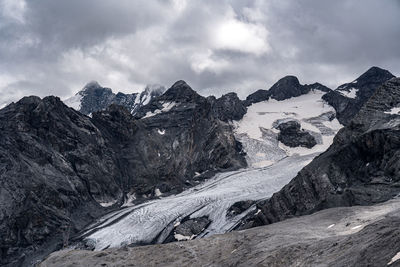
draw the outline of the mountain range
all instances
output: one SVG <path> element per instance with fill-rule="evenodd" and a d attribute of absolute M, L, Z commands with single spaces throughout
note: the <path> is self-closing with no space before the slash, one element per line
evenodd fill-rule
<path fill-rule="evenodd" d="M 400 80 L 386 70 L 374 66 L 356 79 L 333 90 L 319 83 L 302 85 L 295 76 L 284 76 L 268 90 L 260 89 L 241 101 L 235 93 L 228 93 L 219 98 L 201 96 L 184 81 L 178 81 L 167 90 L 161 86 L 149 86 L 141 93 L 129 94 L 115 93 L 93 81 L 71 98 L 62 102 L 58 97 L 26 97 L 0 110 L 0 177 L 1 187 L 0 226 L 1 264 L 7 266 L 59 266 L 112 264 L 123 258 L 141 265 L 146 263 L 182 266 L 198 261 L 200 265 L 308 265 L 320 261 L 321 265 L 343 266 L 347 265 L 380 266 L 384 263 L 396 264 L 397 224 L 399 217 L 394 215 L 400 208 L 396 199 L 399 193 L 399 143 Z M 343 253 L 348 249 L 366 257 L 357 257 Z M 332 246 L 324 256 L 320 245 Z M 376 252 L 380 258 L 374 262 L 370 251 Z M 303 239 L 293 240 L 300 232 L 306 235 Z M 161 246 L 141 246 L 172 242 Z M 187 255 L 189 251 L 195 251 L 196 256 Z M 377 246 L 384 240 L 388 246 Z"/>

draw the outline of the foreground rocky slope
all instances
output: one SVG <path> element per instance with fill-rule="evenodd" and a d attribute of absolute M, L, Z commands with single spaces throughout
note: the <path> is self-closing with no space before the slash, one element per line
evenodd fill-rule
<path fill-rule="evenodd" d="M 54 253 L 38 266 L 44 267 L 57 266 L 64 267 L 71 266 L 339 266 L 400 266 L 400 230 L 398 226 L 400 222 L 400 201 L 397 199 L 389 202 L 371 207 L 358 207 L 336 208 L 321 211 L 314 214 L 288 220 L 270 225 L 191 241 L 140 247 L 126 247 L 101 251 L 65 250 Z"/>
<path fill-rule="evenodd" d="M 1 264 L 14 263 L 27 265 L 31 260 L 46 254 L 60 246 L 89 222 L 98 217 L 111 207 L 155 197 L 163 193 L 176 193 L 180 191 L 213 172 L 239 168 L 246 166 L 239 144 L 234 138 L 231 127 L 214 116 L 211 103 L 197 94 L 184 82 L 174 84 L 158 101 L 160 105 L 168 105 L 168 109 L 155 109 L 140 120 L 135 119 L 128 110 L 120 106 L 111 106 L 107 109 L 93 114 L 92 119 L 66 106 L 57 97 L 27 97 L 0 110 L 0 177 L 1 189 L 0 224 Z M 154 116 L 158 112 L 163 114 Z"/>
<path fill-rule="evenodd" d="M 400 163 L 399 159 L 400 147 L 400 117 L 398 113 L 400 104 L 400 78 L 393 78 L 380 87 L 364 106 L 350 124 L 338 133 L 331 147 L 306 167 L 287 185 L 279 192 L 275 194 L 269 199 L 256 204 L 260 211 L 257 215 L 247 217 L 237 228 L 242 229 L 272 223 L 296 216 L 312 213 L 319 210 L 338 206 L 369 205 L 389 200 L 400 193 Z"/>

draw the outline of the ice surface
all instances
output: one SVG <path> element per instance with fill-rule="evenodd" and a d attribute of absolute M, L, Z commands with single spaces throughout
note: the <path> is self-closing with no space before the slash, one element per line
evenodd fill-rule
<path fill-rule="evenodd" d="M 321 99 L 323 92 L 316 90 L 305 95 L 281 101 L 271 100 L 265 101 L 251 105 L 243 119 L 235 123 L 235 131 L 236 137 L 242 144 L 244 149 L 247 154 L 247 163 L 253 167 L 259 167 L 268 166 L 285 157 L 296 155 L 304 155 L 323 152 L 332 144 L 334 136 L 342 126 L 336 118 L 332 119 L 335 113 L 333 108 Z M 302 129 L 309 131 L 317 140 L 317 144 L 312 148 L 299 147 L 291 148 L 277 141 L 277 137 L 279 132 L 274 126 L 281 122 L 285 122 L 290 120 L 295 120 L 301 124 Z"/>
<path fill-rule="evenodd" d="M 219 174 L 213 178 L 200 185 L 185 191 L 180 194 L 154 200 L 135 206 L 123 209 L 103 217 L 98 224 L 93 225 L 87 229 L 86 234 L 95 229 L 85 240 L 94 244 L 97 251 L 109 247 L 117 247 L 132 243 L 144 243 L 153 241 L 161 231 L 169 225 L 173 225 L 188 215 L 192 218 L 207 216 L 213 221 L 201 236 L 223 233 L 231 229 L 246 212 L 230 218 L 226 217 L 226 213 L 230 206 L 240 200 L 255 200 L 267 198 L 280 189 L 292 179 L 300 169 L 310 162 L 315 155 L 294 156 L 280 161 L 269 167 L 253 169 L 247 169 Z M 250 208 L 247 212 L 256 212 L 255 208 Z M 112 221 L 117 221 L 109 226 Z"/>
<path fill-rule="evenodd" d="M 314 131 L 319 130 L 310 123 L 306 121 L 306 119 L 319 116 L 324 113 L 330 112 L 334 112 L 334 109 L 324 101 L 321 98 L 324 93 L 318 90 L 314 90 L 307 94 L 294 98 L 286 99 L 288 100 L 278 101 L 273 99 L 254 104 L 249 107 L 247 112 L 242 120 L 238 123 L 237 132 L 238 134 L 243 133 L 247 133 L 250 138 L 262 140 L 262 134 L 260 127 L 267 129 L 273 129 L 273 124 L 276 120 L 290 118 L 300 121 L 302 128 L 306 129 L 310 129 Z"/>

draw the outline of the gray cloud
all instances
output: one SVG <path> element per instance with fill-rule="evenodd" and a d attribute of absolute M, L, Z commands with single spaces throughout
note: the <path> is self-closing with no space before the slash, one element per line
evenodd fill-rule
<path fill-rule="evenodd" d="M 220 94 L 230 91 L 237 91 L 241 97 L 258 88 L 267 88 L 284 75 L 291 74 L 298 76 L 302 83 L 321 82 L 333 87 L 352 79 L 374 64 L 388 69 L 396 75 L 400 73 L 400 19 L 400 2 L 396 0 L 344 0 L 334 1 L 246 0 L 218 1 L 170 0 L 138 1 L 80 0 L 63 1 L 45 0 L 0 0 L 0 104 L 33 94 L 41 96 L 52 94 L 67 97 L 79 90 L 87 81 L 96 80 L 112 89 L 128 92 L 140 91 L 147 83 L 160 83 L 168 86 L 178 79 L 184 79 L 195 89 L 204 94 Z"/>

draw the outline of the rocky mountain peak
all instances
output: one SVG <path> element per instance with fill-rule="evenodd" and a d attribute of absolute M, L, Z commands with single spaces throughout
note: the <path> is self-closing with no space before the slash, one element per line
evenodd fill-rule
<path fill-rule="evenodd" d="M 34 96 L 27 96 L 29 97 L 24 97 L 20 100 L 14 104 L 9 106 L 11 108 L 27 114 L 28 115 L 32 115 L 32 113 L 43 113 L 43 114 L 53 110 L 58 110 L 63 109 L 64 111 L 62 112 L 68 112 L 64 110 L 68 107 L 59 99 L 61 98 L 54 96 L 50 96 L 44 97 L 42 100 L 40 97 Z"/>
<path fill-rule="evenodd" d="M 239 120 L 243 118 L 247 111 L 245 104 L 239 98 L 236 93 L 232 92 L 224 95 L 217 99 L 213 98 L 207 98 L 212 103 L 212 107 L 214 115 L 221 120 L 226 122 L 234 120 Z"/>
<path fill-rule="evenodd" d="M 26 96 L 19 100 L 16 104 L 19 105 L 17 104 L 26 105 L 36 105 L 40 103 L 41 102 L 41 98 L 37 96 Z"/>
<path fill-rule="evenodd" d="M 270 96 L 270 94 L 268 90 L 260 89 L 255 92 L 247 96 L 245 101 L 245 105 L 248 106 L 254 103 L 256 103 L 268 100 Z"/>
<path fill-rule="evenodd" d="M 74 96 L 64 101 L 67 105 L 84 114 L 89 115 L 97 111 L 104 110 L 112 104 L 120 105 L 126 107 L 133 115 L 141 107 L 149 103 L 154 98 L 163 94 L 165 90 L 164 86 L 156 84 L 151 85 L 147 85 L 145 89 L 140 93 L 127 94 L 119 92 L 116 95 L 110 88 L 102 87 L 97 81 L 92 81 L 85 85 L 83 89 Z"/>
<path fill-rule="evenodd" d="M 161 95 L 165 92 L 166 88 L 163 86 L 159 84 L 149 84 L 145 87 L 144 91 L 145 93 L 153 96 L 157 96 Z"/>
<path fill-rule="evenodd" d="M 346 83 L 340 86 L 335 90 L 330 92 L 323 96 L 323 99 L 335 108 L 338 119 L 343 125 L 349 124 L 351 120 L 374 93 L 377 88 L 387 81 L 395 77 L 389 71 L 376 67 L 371 67 L 354 81 L 349 83 Z"/>
<path fill-rule="evenodd" d="M 96 81 L 91 81 L 87 83 L 82 90 L 83 91 L 92 89 L 101 88 L 103 87 Z"/>
<path fill-rule="evenodd" d="M 277 82 L 269 89 L 269 93 L 271 97 L 272 98 L 278 100 L 284 100 L 293 97 L 299 96 L 305 93 L 307 93 L 307 90 L 302 86 L 296 76 L 286 76 L 282 78 Z"/>
<path fill-rule="evenodd" d="M 260 89 L 253 93 L 248 96 L 244 102 L 245 105 L 248 106 L 255 103 L 266 101 L 270 98 L 280 101 L 305 94 L 309 93 L 312 90 L 318 90 L 324 92 L 328 92 L 332 90 L 320 83 L 316 83 L 308 85 L 301 85 L 297 77 L 288 75 L 284 77 L 279 80 L 268 90 Z"/>
<path fill-rule="evenodd" d="M 378 82 L 382 82 L 382 83 L 396 76 L 394 76 L 394 75 L 387 70 L 374 66 L 373 66 L 364 73 L 358 78 L 356 79 L 357 83 L 363 84 L 364 83 Z"/>
<path fill-rule="evenodd" d="M 160 97 L 164 100 L 174 101 L 181 102 L 190 102 L 203 98 L 195 91 L 184 81 L 180 80 L 176 82 L 162 95 L 164 96 Z"/>
<path fill-rule="evenodd" d="M 300 85 L 300 83 L 297 77 L 296 76 L 288 75 L 280 79 L 275 83 L 271 89 L 275 87 L 280 87 L 278 86 L 284 87 L 291 86 L 295 87 L 299 87 Z"/>
<path fill-rule="evenodd" d="M 84 86 L 82 90 L 77 93 L 77 95 L 81 95 L 81 96 L 89 98 L 93 98 L 95 100 L 100 100 L 100 102 L 102 98 L 108 98 L 114 95 L 110 88 L 103 87 L 96 81 L 91 81 Z"/>

